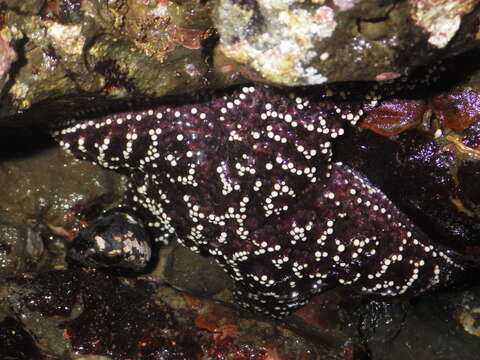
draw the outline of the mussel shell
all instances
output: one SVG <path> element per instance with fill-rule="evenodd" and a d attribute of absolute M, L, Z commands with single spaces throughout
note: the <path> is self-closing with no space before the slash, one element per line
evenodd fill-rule
<path fill-rule="evenodd" d="M 104 213 L 91 222 L 87 228 L 83 229 L 73 241 L 67 255 L 68 260 L 89 268 L 119 268 L 140 271 L 144 270 L 150 262 L 152 253 L 151 244 L 151 238 L 140 218 L 132 212 L 122 208 L 115 208 Z"/>

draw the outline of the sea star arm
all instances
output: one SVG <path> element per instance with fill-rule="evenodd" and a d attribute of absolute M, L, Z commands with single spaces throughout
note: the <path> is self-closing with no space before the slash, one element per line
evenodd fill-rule
<path fill-rule="evenodd" d="M 200 96 L 198 100 L 164 105 L 142 111 L 132 111 L 83 120 L 54 134 L 62 146 L 78 157 L 93 161 L 107 168 L 122 170 L 129 174 L 131 179 L 126 204 L 144 212 L 148 216 L 147 225 L 159 241 L 166 241 L 173 237 L 194 251 L 213 256 L 237 282 L 237 293 L 246 307 L 276 316 L 283 316 L 303 304 L 313 295 L 325 289 L 341 285 L 350 286 L 362 292 L 391 296 L 406 293 L 418 293 L 450 278 L 461 266 L 444 250 L 434 244 L 374 186 L 361 174 L 332 160 L 332 146 L 342 134 L 347 123 L 356 124 L 362 113 L 362 104 L 352 101 L 348 104 L 346 94 L 328 94 L 308 89 L 278 89 L 266 86 L 249 86 L 208 97 Z"/>

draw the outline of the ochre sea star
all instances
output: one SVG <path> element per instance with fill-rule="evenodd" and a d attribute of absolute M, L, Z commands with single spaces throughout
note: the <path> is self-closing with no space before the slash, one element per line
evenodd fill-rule
<path fill-rule="evenodd" d="M 274 316 L 284 316 L 302 305 L 312 296 L 326 289 L 340 285 L 349 286 L 359 291 L 389 296 L 423 291 L 449 279 L 462 266 L 454 260 L 450 251 L 436 245 L 361 174 L 340 163 L 332 162 L 332 145 L 348 123 L 355 124 L 362 115 L 362 102 L 347 101 L 349 93 L 338 93 L 332 90 L 316 93 L 310 89 L 296 90 L 257 85 L 244 87 L 218 95 L 205 95 L 179 103 L 168 103 L 142 111 L 132 111 L 79 121 L 53 134 L 62 146 L 77 157 L 92 161 L 104 167 L 129 173 L 131 181 L 125 204 L 135 208 L 147 217 L 148 227 L 158 241 L 177 240 L 194 251 L 213 256 L 235 281 L 239 301 L 250 309 Z"/>

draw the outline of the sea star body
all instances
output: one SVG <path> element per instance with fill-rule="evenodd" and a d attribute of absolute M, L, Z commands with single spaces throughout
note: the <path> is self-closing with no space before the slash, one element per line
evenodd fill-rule
<path fill-rule="evenodd" d="M 274 316 L 284 316 L 305 303 L 311 296 L 326 289 L 340 285 L 350 286 L 358 291 L 391 296 L 410 292 L 417 293 L 449 279 L 461 267 L 447 250 L 438 247 L 361 174 L 340 163 L 332 162 L 332 143 L 342 134 L 347 123 L 355 124 L 363 114 L 361 102 L 347 103 L 347 93 L 327 97 L 327 92 L 314 93 L 310 90 L 291 90 L 259 85 L 240 88 L 220 95 L 202 96 L 182 104 L 168 103 L 151 109 L 127 112 L 79 121 L 53 134 L 62 146 L 80 158 L 89 160 L 107 168 L 126 171 L 132 177 L 126 204 L 146 213 L 148 226 L 159 241 L 176 239 L 194 251 L 213 256 L 236 282 L 237 293 L 243 306 Z"/>

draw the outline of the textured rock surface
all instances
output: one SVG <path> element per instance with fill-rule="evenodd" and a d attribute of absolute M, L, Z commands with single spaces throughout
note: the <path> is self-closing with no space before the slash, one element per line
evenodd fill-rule
<path fill-rule="evenodd" d="M 366 342 L 371 350 L 372 359 L 403 359 L 413 355 L 416 359 L 444 359 L 448 360 L 458 358 L 472 360 L 476 359 L 480 350 L 480 340 L 478 332 L 478 315 L 472 306 L 478 306 L 478 288 L 463 293 L 457 292 L 420 299 L 410 306 L 399 304 L 370 303 L 363 311 L 361 326 L 361 331 Z"/>
<path fill-rule="evenodd" d="M 39 350 L 30 334 L 26 332 L 21 323 L 10 317 L 8 317 L 0 321 L 0 356 L 4 359 L 32 359 L 41 360 L 46 359 Z"/>
<path fill-rule="evenodd" d="M 15 52 L 8 42 L 0 37 L 0 93 L 5 85 L 9 78 L 9 73 L 11 65 L 16 59 L 17 57 Z"/>
<path fill-rule="evenodd" d="M 237 313 L 226 307 L 211 302 L 180 294 L 168 287 L 148 280 L 123 280 L 98 273 L 89 273 L 78 270 L 48 272 L 32 280 L 18 279 L 10 283 L 8 301 L 15 316 L 22 316 L 22 321 L 34 336 L 40 349 L 51 358 L 71 359 L 74 354 L 88 354 L 105 355 L 112 359 L 147 359 L 192 360 L 206 358 L 214 360 L 228 359 L 243 360 L 252 359 L 265 360 L 273 358 L 284 360 L 296 359 L 313 360 L 320 356 L 324 359 L 342 359 L 344 350 L 353 351 L 352 347 L 337 340 L 329 345 L 321 344 L 318 340 L 316 345 L 294 334 L 283 326 L 238 317 Z M 337 336 L 341 333 L 331 332 Z M 345 336 L 344 341 L 350 340 Z"/>
<path fill-rule="evenodd" d="M 339 81 L 366 80 L 384 80 L 407 73 L 415 66 L 427 64 L 439 55 L 452 54 L 474 45 L 476 31 L 474 18 L 478 1 L 421 1 L 417 0 L 405 1 L 298 1 L 252 0 L 242 1 L 220 0 L 214 11 L 214 22 L 220 34 L 218 52 L 244 66 L 244 73 L 254 80 L 258 78 L 268 82 L 286 85 L 303 85 Z"/>
<path fill-rule="evenodd" d="M 179 3 L 171 1 L 160 2 L 152 1 L 123 0 L 111 2 L 88 0 L 63 0 L 49 1 L 30 0 L 22 1 L 20 7 L 16 1 L 2 1 L 0 11 L 0 36 L 4 47 L 7 41 L 23 56 L 12 71 L 15 75 L 10 84 L 5 88 L 0 109 L 0 118 L 17 114 L 46 99 L 69 98 L 58 102 L 57 107 L 50 103 L 49 110 L 53 107 L 58 111 L 68 113 L 68 106 L 81 107 L 85 96 L 93 94 L 107 98 L 130 97 L 134 94 L 157 96 L 179 89 L 183 91 L 200 86 L 207 69 L 206 62 L 202 50 L 202 41 L 209 37 L 209 6 L 195 0 Z M 0 65 L 0 76 L 8 68 Z"/>
<path fill-rule="evenodd" d="M 0 62 L 0 77 L 5 79 L 9 68 L 11 80 L 6 85 L 1 98 L 0 119 L 16 115 L 15 122 L 46 121 L 45 115 L 61 116 L 90 106 L 93 102 L 98 106 L 119 99 L 189 92 L 202 87 L 217 87 L 241 81 L 246 77 L 285 85 L 316 84 L 326 81 L 385 80 L 410 72 L 417 65 L 430 63 L 441 57 L 456 54 L 476 45 L 476 0 L 434 1 L 293 1 L 252 0 L 246 1 L 156 1 L 120 0 L 109 2 L 90 0 L 28 0 L 21 3 L 3 0 L 0 12 L 0 29 L 1 45 L 6 51 Z M 12 50 L 22 55 L 13 65 Z"/>
<path fill-rule="evenodd" d="M 68 236 L 69 231 L 73 231 L 80 225 L 74 215 L 75 211 L 81 209 L 97 211 L 119 200 L 122 190 L 120 178 L 117 174 L 100 171 L 89 164 L 78 162 L 67 156 L 54 147 L 50 137 L 25 129 L 21 131 L 9 129 L 1 129 L 0 135 L 0 220 L 0 281 L 12 276 L 21 274 L 27 271 L 37 271 L 44 266 L 64 265 L 63 253 L 59 259 L 54 254 L 64 246 L 51 240 L 47 246 L 49 251 L 45 251 L 44 242 L 52 236 Z"/>

